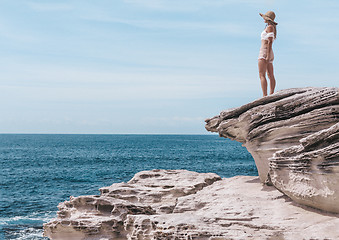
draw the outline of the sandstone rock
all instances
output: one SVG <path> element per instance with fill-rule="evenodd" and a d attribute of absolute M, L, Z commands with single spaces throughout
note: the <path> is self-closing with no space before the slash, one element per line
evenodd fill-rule
<path fill-rule="evenodd" d="M 128 183 L 116 183 L 109 187 L 100 188 L 101 196 L 89 196 L 71 197 L 70 201 L 66 201 L 58 205 L 58 218 L 44 225 L 44 234 L 52 239 L 97 239 L 98 236 L 105 239 L 125 239 L 129 231 L 125 230 L 124 222 L 129 215 L 149 215 L 173 212 L 178 197 L 193 194 L 216 181 L 222 179 L 214 173 L 197 173 L 184 170 L 177 171 L 171 170 L 152 170 L 137 173 Z"/>
<path fill-rule="evenodd" d="M 339 122 L 331 127 L 310 135 L 300 140 L 300 144 L 277 152 L 270 159 L 270 174 L 272 182 L 276 187 L 297 202 L 324 210 L 339 213 L 339 126 Z"/>
<path fill-rule="evenodd" d="M 53 239 L 103 239 L 141 239 L 145 240 L 156 239 L 164 240 L 173 239 L 207 239 L 211 240 L 238 239 L 339 239 L 339 220 L 338 215 L 325 213 L 307 207 L 301 208 L 272 186 L 263 186 L 260 182 L 258 177 L 244 176 L 223 179 L 212 173 L 198 173 L 181 170 L 155 170 L 138 173 L 130 182 L 115 184 L 106 188 L 101 188 L 101 196 L 83 196 L 74 198 L 59 205 L 60 210 L 58 218 L 44 225 L 45 235 Z M 170 206 L 164 211 L 160 206 Z"/>
<path fill-rule="evenodd" d="M 270 182 L 269 173 L 274 185 L 293 199 L 300 203 L 330 211 L 339 212 L 339 160 L 338 156 L 339 152 L 338 144 L 339 140 L 336 127 L 339 121 L 339 88 L 302 88 L 284 90 L 237 108 L 221 112 L 218 116 L 206 120 L 206 130 L 213 132 L 218 132 L 220 136 L 241 142 L 253 156 L 256 164 L 261 182 Z"/>
<path fill-rule="evenodd" d="M 302 88 L 300 89 L 288 89 L 260 99 L 235 109 L 223 111 L 217 116 L 206 120 L 206 130 L 213 132 L 218 132 L 220 136 L 241 142 L 248 150 L 252 155 L 256 163 L 261 181 L 266 182 L 269 169 L 269 163 L 268 158 L 272 157 L 275 152 L 299 144 L 299 140 L 311 134 L 330 127 L 339 121 L 339 93 L 338 88 Z"/>

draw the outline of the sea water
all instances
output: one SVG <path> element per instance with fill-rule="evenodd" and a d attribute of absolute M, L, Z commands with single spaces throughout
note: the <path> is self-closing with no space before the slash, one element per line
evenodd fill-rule
<path fill-rule="evenodd" d="M 213 172 L 223 177 L 231 177 L 237 175 L 257 175 L 257 171 L 252 157 L 240 143 L 219 137 L 215 135 L 96 135 L 0 134 L 0 239 L 48 239 L 42 237 L 42 224 L 55 217 L 58 203 L 69 199 L 70 196 L 89 195 L 99 194 L 98 188 L 120 182 L 125 182 L 132 178 L 139 171 L 155 169 L 185 169 L 198 172 Z"/>

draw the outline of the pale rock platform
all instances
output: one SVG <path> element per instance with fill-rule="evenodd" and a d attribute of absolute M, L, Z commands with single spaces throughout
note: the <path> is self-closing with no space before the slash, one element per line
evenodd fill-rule
<path fill-rule="evenodd" d="M 59 239 L 79 240 L 84 239 L 92 240 L 125 239 L 174 239 L 203 239 L 210 240 L 233 239 L 294 239 L 339 239 L 339 215 L 324 212 L 308 207 L 301 207 L 273 187 L 262 185 L 258 177 L 252 176 L 238 176 L 231 178 L 222 178 L 212 173 L 199 173 L 182 170 L 154 170 L 137 173 L 134 178 L 127 183 L 119 183 L 100 189 L 101 196 L 88 196 L 72 197 L 69 201 L 59 204 L 58 218 L 44 225 L 45 235 L 54 240 Z"/>

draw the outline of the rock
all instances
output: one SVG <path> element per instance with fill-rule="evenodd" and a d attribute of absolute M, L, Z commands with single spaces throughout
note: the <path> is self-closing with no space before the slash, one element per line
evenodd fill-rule
<path fill-rule="evenodd" d="M 101 196 L 89 196 L 71 197 L 70 201 L 66 201 L 58 205 L 59 211 L 56 219 L 44 225 L 44 234 L 52 239 L 97 239 L 97 236 L 108 239 L 125 239 L 129 231 L 125 230 L 124 223 L 128 215 L 147 215 L 171 213 L 176 205 L 177 198 L 183 196 L 193 194 L 210 184 L 221 179 L 219 176 L 213 173 L 197 173 L 184 170 L 177 171 L 171 170 L 155 170 L 151 171 L 145 171 L 137 173 L 128 183 L 118 183 L 100 189 Z"/>
<path fill-rule="evenodd" d="M 270 175 L 272 183 L 280 190 L 297 202 L 303 204 L 324 210 L 339 213 L 339 134 L 339 122 L 331 127 L 310 135 L 300 140 L 300 144 L 277 152 L 270 159 Z"/>
<path fill-rule="evenodd" d="M 213 132 L 218 132 L 220 136 L 241 142 L 253 156 L 257 166 L 260 178 L 262 182 L 266 181 L 269 170 L 269 165 L 268 158 L 272 157 L 275 152 L 298 144 L 300 139 L 306 137 L 311 134 L 327 128 L 338 122 L 339 116 L 339 93 L 337 88 L 304 88 L 302 89 L 290 89 L 281 91 L 269 96 L 262 98 L 238 108 L 221 112 L 218 116 L 206 120 L 206 130 Z"/>
<path fill-rule="evenodd" d="M 160 239 L 207 239 L 212 240 L 233 239 L 339 239 L 339 220 L 338 215 L 321 212 L 307 207 L 301 208 L 282 193 L 271 186 L 263 186 L 260 182 L 258 177 L 240 176 L 222 179 L 214 173 L 199 173 L 182 170 L 152 170 L 138 173 L 129 183 L 120 183 L 100 189 L 101 196 L 82 196 L 73 198 L 59 205 L 60 210 L 56 219 L 44 225 L 45 235 L 52 239 L 107 239 Z M 167 206 L 163 210 L 162 206 Z"/>
<path fill-rule="evenodd" d="M 339 121 L 339 88 L 301 88 L 283 90 L 240 107 L 221 112 L 218 116 L 206 120 L 206 130 L 213 132 L 218 132 L 220 136 L 241 142 L 253 156 L 256 164 L 261 182 L 271 182 L 279 189 L 298 202 L 307 205 L 339 213 L 339 166 L 338 129 L 337 125 Z"/>

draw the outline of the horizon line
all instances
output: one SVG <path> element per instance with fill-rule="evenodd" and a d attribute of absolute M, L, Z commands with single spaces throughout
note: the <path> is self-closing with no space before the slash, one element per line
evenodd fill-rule
<path fill-rule="evenodd" d="M 209 132 L 207 133 L 0 133 L 0 135 L 201 135 L 218 134 L 216 133 Z"/>

